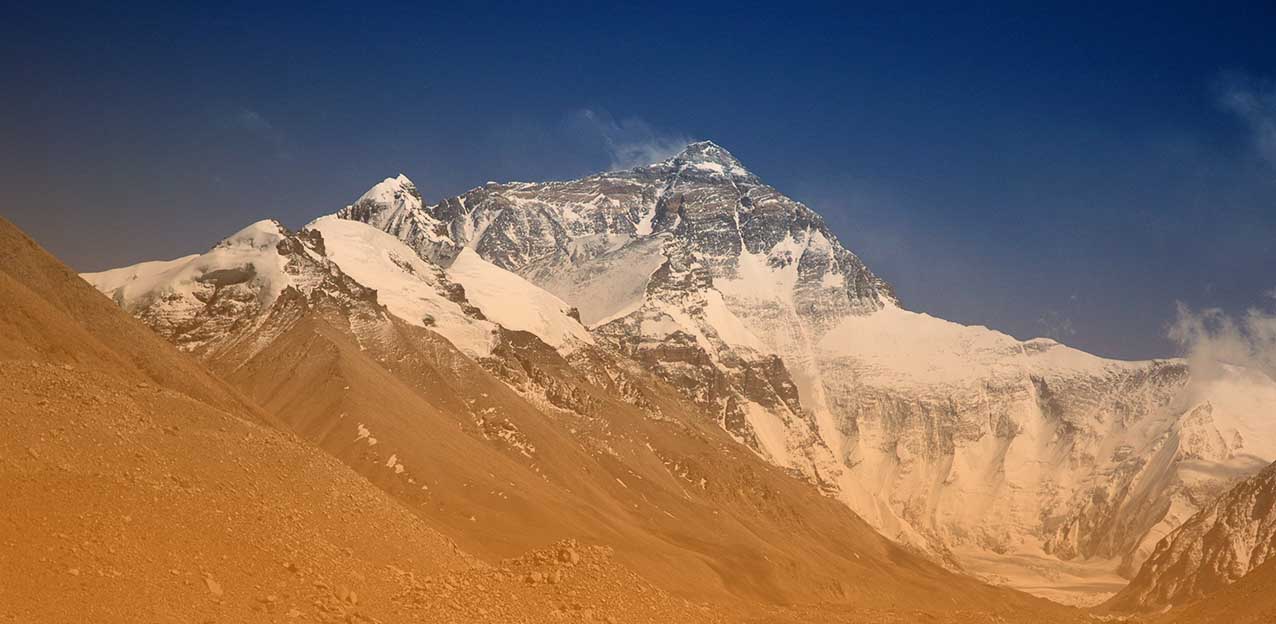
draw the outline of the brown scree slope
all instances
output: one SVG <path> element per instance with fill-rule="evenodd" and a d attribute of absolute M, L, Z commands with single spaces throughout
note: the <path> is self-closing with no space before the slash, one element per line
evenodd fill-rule
<path fill-rule="evenodd" d="M 117 309 L 8 222 L 0 218 L 0 431 L 0 606 L 0 621 L 26 622 L 451 621 L 526 622 L 557 621 L 568 615 L 626 622 L 716 621 L 721 618 L 667 595 L 615 564 L 606 549 L 563 543 L 489 566 L 475 559 L 336 460 L 283 431 L 259 424 L 261 412 Z"/>

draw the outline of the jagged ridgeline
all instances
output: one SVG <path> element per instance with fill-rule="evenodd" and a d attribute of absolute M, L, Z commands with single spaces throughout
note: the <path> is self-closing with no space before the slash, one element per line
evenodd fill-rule
<path fill-rule="evenodd" d="M 958 325 L 907 309 L 888 285 L 839 242 L 820 215 L 762 182 L 725 149 L 700 141 L 662 163 L 562 182 L 493 183 L 429 204 L 406 176 L 386 179 L 345 208 L 293 234 L 270 222 L 255 224 L 204 254 L 84 276 L 177 345 L 199 355 L 326 447 L 462 531 L 496 539 L 507 510 L 459 481 L 515 483 L 482 490 L 517 501 L 536 479 L 552 482 L 572 501 L 600 487 L 587 473 L 607 475 L 606 517 L 625 518 L 600 531 L 583 510 L 568 521 L 523 498 L 522 507 L 551 533 L 564 525 L 603 534 L 629 531 L 633 504 L 650 512 L 642 528 L 667 541 L 673 528 L 652 529 L 704 514 L 686 505 L 726 505 L 746 524 L 791 481 L 733 482 L 741 466 L 774 465 L 808 491 L 848 508 L 895 542 L 943 564 L 1064 601 L 1094 604 L 1121 587 L 1166 535 L 1227 488 L 1276 459 L 1276 439 L 1266 416 L 1276 401 L 1276 383 L 1242 368 L 1198 380 L 1181 360 L 1126 362 L 1100 358 L 1046 339 L 1022 341 L 983 327 Z M 439 463 L 438 445 L 475 453 L 486 443 L 504 445 L 505 459 L 480 467 Z M 465 436 L 452 444 L 418 432 L 421 413 L 441 426 L 462 413 Z M 800 583 L 762 573 L 757 593 L 801 594 Z M 282 363 L 313 374 L 308 383 L 259 381 Z M 377 383 L 404 385 L 401 405 L 375 399 Z M 789 502 L 765 513 L 800 523 Z M 634 560 L 654 571 L 670 568 L 635 551 Z M 380 373 L 345 364 L 349 358 L 368 360 Z M 573 451 L 551 453 L 567 437 Z M 465 479 L 428 479 L 437 474 L 463 474 Z M 829 555 L 834 570 L 846 555 Z"/>

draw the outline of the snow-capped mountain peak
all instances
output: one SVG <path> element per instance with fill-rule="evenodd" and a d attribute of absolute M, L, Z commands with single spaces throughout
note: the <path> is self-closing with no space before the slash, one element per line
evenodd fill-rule
<path fill-rule="evenodd" d="M 738 160 L 724 148 L 710 140 L 690 142 L 674 159 L 687 162 L 713 162 L 724 165 L 741 166 Z"/>
<path fill-rule="evenodd" d="M 213 249 L 223 248 L 225 249 L 237 247 L 264 250 L 272 248 L 288 235 L 286 228 L 276 220 L 270 219 L 264 219 L 253 223 L 220 241 Z"/>
<path fill-rule="evenodd" d="M 1104 580 L 1078 584 L 1084 596 L 1052 595 L 1092 603 L 1105 586 L 1111 591 L 1149 555 L 1155 542 L 1229 485 L 1276 458 L 1260 420 L 1276 402 L 1276 383 L 1229 372 L 1184 400 L 1192 373 L 1182 361 L 1121 362 L 1099 358 L 1048 340 L 1021 341 L 986 328 L 960 325 L 901 308 L 890 286 L 840 243 L 819 214 L 759 180 L 723 147 L 702 140 L 662 163 L 562 182 L 492 183 L 427 206 L 407 176 L 387 177 L 346 207 L 293 236 L 272 220 L 255 223 L 223 241 L 208 254 L 84 276 L 187 350 L 211 350 L 226 333 L 256 327 L 288 285 L 305 295 L 340 276 L 368 291 L 353 300 L 433 330 L 473 357 L 489 357 L 497 343 L 496 327 L 529 332 L 567 356 L 584 345 L 636 363 L 683 394 L 701 412 L 763 458 L 835 496 L 887 535 L 996 580 L 1031 588 L 1054 582 L 1035 575 L 1073 565 Z M 354 287 L 343 282 L 331 288 L 337 300 Z"/>
<path fill-rule="evenodd" d="M 387 178 L 372 187 L 354 202 L 337 212 L 337 218 L 364 222 L 412 244 L 422 258 L 443 266 L 450 264 L 459 250 L 448 235 L 446 225 L 424 209 L 422 198 L 415 184 L 406 175 L 400 174 L 396 177 Z"/>
<path fill-rule="evenodd" d="M 679 171 L 690 169 L 703 172 L 720 174 L 736 177 L 751 177 L 752 175 L 732 154 L 712 141 L 705 140 L 690 143 L 678 154 L 654 166 L 672 167 Z"/>
<path fill-rule="evenodd" d="M 1048 585 L 1038 571 L 1071 564 L 1111 581 L 1109 593 L 1147 557 L 1154 541 L 1200 507 L 1201 500 L 1256 469 L 1254 463 L 1222 453 L 1183 453 L 1195 438 L 1245 439 L 1247 451 L 1269 462 L 1276 451 L 1256 445 L 1250 432 L 1259 413 L 1227 396 L 1266 397 L 1276 386 L 1236 382 L 1238 391 L 1211 392 L 1209 419 L 1176 401 L 1191 376 L 1184 362 L 1116 362 L 1043 340 L 1024 342 L 985 328 L 963 326 L 901 308 L 892 288 L 840 243 L 819 214 L 759 180 L 722 146 L 699 140 L 663 163 L 563 182 L 490 184 L 408 213 L 363 204 L 343 211 L 339 217 L 363 221 L 398 237 L 419 255 L 447 267 L 463 250 L 524 278 L 574 307 L 600 344 L 635 360 L 682 391 L 742 444 L 842 500 L 891 538 L 917 546 L 977 573 L 1024 587 Z M 1080 593 L 1052 593 L 1052 597 L 1094 603 L 1104 583 L 1086 583 Z"/>
<path fill-rule="evenodd" d="M 355 203 L 356 205 L 362 202 L 367 201 L 388 205 L 393 205 L 399 202 L 414 203 L 419 206 L 421 202 L 421 196 L 415 184 L 405 175 L 401 173 L 397 176 L 386 178 L 366 191 Z"/>

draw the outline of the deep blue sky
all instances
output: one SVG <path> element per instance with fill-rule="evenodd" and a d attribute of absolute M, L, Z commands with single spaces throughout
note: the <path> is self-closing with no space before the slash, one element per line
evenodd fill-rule
<path fill-rule="evenodd" d="M 1068 2 L 1053 10 L 932 5 L 901 9 L 785 5 L 778 9 L 733 2 L 721 5 L 530 9 L 520 4 L 428 8 L 350 3 L 261 8 L 134 6 L 125 7 L 9 6 L 0 29 L 0 211 L 77 269 L 93 270 L 198 251 L 254 219 L 272 216 L 294 227 L 344 205 L 382 177 L 406 172 L 430 201 L 493 180 L 571 178 L 627 161 L 632 150 L 659 152 L 685 139 L 711 139 L 725 146 L 764 180 L 823 213 L 845 243 L 894 284 L 908 307 L 959 321 L 984 324 L 1023 337 L 1050 334 L 1097 353 L 1128 357 L 1169 356 L 1175 348 L 1164 336 L 1177 301 L 1238 312 L 1262 302 L 1276 275 L 1276 3 L 1114 9 Z"/>

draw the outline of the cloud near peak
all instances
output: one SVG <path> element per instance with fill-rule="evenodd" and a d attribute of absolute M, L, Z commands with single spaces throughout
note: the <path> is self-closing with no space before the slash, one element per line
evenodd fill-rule
<path fill-rule="evenodd" d="M 618 120 L 605 111 L 586 108 L 575 112 L 572 116 L 572 124 L 601 139 L 610 159 L 610 170 L 622 170 L 662 161 L 679 153 L 692 140 L 685 135 L 660 131 L 642 119 L 632 117 Z"/>
<path fill-rule="evenodd" d="M 1276 290 L 1268 293 L 1270 300 L 1267 309 L 1252 307 L 1237 319 L 1217 307 L 1196 311 L 1180 301 L 1177 305 L 1177 318 L 1170 326 L 1168 336 L 1182 347 L 1195 376 L 1210 378 L 1220 373 L 1224 366 L 1238 366 L 1261 371 L 1276 380 Z"/>

